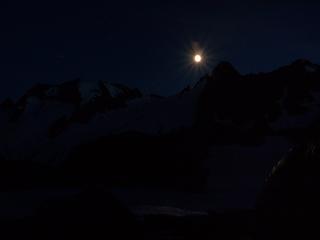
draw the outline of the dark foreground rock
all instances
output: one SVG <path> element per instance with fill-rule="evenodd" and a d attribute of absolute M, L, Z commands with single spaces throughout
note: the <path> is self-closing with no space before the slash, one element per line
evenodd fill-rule
<path fill-rule="evenodd" d="M 264 191 L 258 202 L 258 239 L 291 239 L 295 238 L 306 239 L 318 239 L 320 235 L 318 228 L 318 219 L 320 211 L 320 176 L 319 172 L 320 162 L 320 145 L 318 140 L 297 147 L 289 152 L 287 156 L 275 167 Z"/>
<path fill-rule="evenodd" d="M 142 237 L 133 215 L 115 199 L 109 193 L 97 188 L 89 188 L 75 194 L 68 194 L 61 196 L 52 197 L 48 200 L 42 203 L 41 206 L 34 210 L 33 216 L 26 216 L 20 219 L 2 219 L 0 228 L 3 235 L 9 237 L 5 239 L 56 239 L 121 239 L 136 238 L 141 239 Z"/>

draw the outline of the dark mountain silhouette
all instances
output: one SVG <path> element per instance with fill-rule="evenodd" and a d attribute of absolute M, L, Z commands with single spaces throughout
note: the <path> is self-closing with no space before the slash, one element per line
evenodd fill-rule
<path fill-rule="evenodd" d="M 227 123 L 238 130 L 245 130 L 256 134 L 261 137 L 268 135 L 279 134 L 279 131 L 289 130 L 291 126 L 290 119 L 299 116 L 307 115 L 313 109 L 318 107 L 317 94 L 320 86 L 319 77 L 319 66 L 311 63 L 305 60 L 298 60 L 292 64 L 278 69 L 270 73 L 255 74 L 242 76 L 228 63 L 223 63 L 219 64 L 210 77 L 207 78 L 207 82 L 199 102 L 198 123 L 199 127 L 214 128 L 214 123 L 221 122 L 223 126 Z M 280 130 L 271 125 L 281 119 L 283 119 L 283 125 Z M 300 126 L 292 126 L 298 130 Z M 286 120 L 284 114 L 288 116 Z M 303 119 L 300 124 L 304 124 Z M 227 136 L 223 132 L 222 136 Z M 288 121 L 287 125 L 284 124 Z"/>
<path fill-rule="evenodd" d="M 172 187 L 186 189 L 206 189 L 211 192 L 228 189 L 228 194 L 222 193 L 227 198 L 244 198 L 241 203 L 249 202 L 243 197 L 253 199 L 260 190 L 265 178 L 272 167 L 289 147 L 304 141 L 317 123 L 319 115 L 320 93 L 320 67 L 306 60 L 299 60 L 269 73 L 242 75 L 229 63 L 220 63 L 211 74 L 204 76 L 195 86 L 187 88 L 178 94 L 170 97 L 161 97 L 150 95 L 142 95 L 138 90 L 102 81 L 94 82 L 87 82 L 76 80 L 56 85 L 38 85 L 32 88 L 16 102 L 7 101 L 0 105 L 0 128 L 2 132 L 0 140 L 0 150 L 3 167 L 12 171 L 22 161 L 32 166 L 37 165 L 45 166 L 54 172 L 47 175 L 56 177 L 54 181 L 62 182 L 66 181 L 80 184 L 95 181 L 111 184 Z M 31 184 L 39 185 L 39 178 L 31 178 L 43 167 L 29 167 L 32 171 L 33 175 L 24 174 Z M 222 196 L 220 204 L 230 204 Z M 248 196 L 240 192 L 247 191 Z"/>
<path fill-rule="evenodd" d="M 74 236 L 89 236 L 98 240 L 100 235 L 108 238 L 115 233 L 122 237 L 138 236 L 142 233 L 152 239 L 166 236 L 184 239 L 193 239 L 200 235 L 203 239 L 219 237 L 223 239 L 252 238 L 255 232 L 258 239 L 272 239 L 289 238 L 309 232 L 316 232 L 311 218 L 318 216 L 318 161 L 320 97 L 320 66 L 305 60 L 298 60 L 273 72 L 242 75 L 229 63 L 223 62 L 193 86 L 188 86 L 179 93 L 168 97 L 141 94 L 139 90 L 103 81 L 91 82 L 76 80 L 55 85 L 35 85 L 17 101 L 7 100 L 0 104 L 0 192 L 7 194 L 2 200 L 3 211 L 0 217 L 4 230 L 22 229 L 16 232 L 17 237 L 44 234 L 56 232 L 47 237 L 60 238 Z M 138 203 L 145 206 L 148 201 L 170 205 L 162 208 L 149 207 L 157 214 L 142 215 L 130 213 Z M 122 201 L 128 201 L 129 211 L 108 190 L 118 193 Z M 200 214 L 190 214 L 183 206 L 199 209 Z M 293 146 L 292 151 L 278 164 L 279 159 Z M 257 229 L 254 228 L 255 214 L 253 210 L 257 206 Z M 135 195 L 142 189 L 141 200 Z M 177 194 L 176 201 L 172 201 L 172 194 Z M 170 208 L 171 204 L 182 209 Z M 275 164 L 274 172 L 268 177 Z M 144 202 L 145 196 L 150 198 Z"/>

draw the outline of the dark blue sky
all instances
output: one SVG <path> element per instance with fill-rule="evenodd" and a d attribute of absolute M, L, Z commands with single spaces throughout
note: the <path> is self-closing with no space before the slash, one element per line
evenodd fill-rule
<path fill-rule="evenodd" d="M 42 1 L 38 3 L 11 0 L 1 2 L 0 23 L 1 38 L 0 43 L 0 101 L 8 96 L 18 97 L 35 83 L 56 83 L 80 77 L 86 80 L 100 79 L 122 83 L 139 88 L 146 92 L 167 95 L 172 94 L 199 78 L 201 73 L 188 69 L 186 62 L 188 53 L 195 41 L 201 47 L 205 46 L 214 60 L 211 65 L 222 60 L 230 61 L 243 73 L 271 70 L 280 65 L 286 64 L 297 58 L 307 58 L 320 64 L 320 33 L 319 29 L 320 17 L 320 4 L 315 1 L 227 1 L 144 1 L 88 1 L 84 3 L 77 1 Z"/>

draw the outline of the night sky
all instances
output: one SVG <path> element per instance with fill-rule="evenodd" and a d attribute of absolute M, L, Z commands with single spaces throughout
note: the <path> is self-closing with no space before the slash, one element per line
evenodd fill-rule
<path fill-rule="evenodd" d="M 173 94 L 197 80 L 204 72 L 188 67 L 188 56 L 194 44 L 206 49 L 211 58 L 210 67 L 219 61 L 226 60 L 231 62 L 243 73 L 271 70 L 281 65 L 286 64 L 297 58 L 307 58 L 320 64 L 320 33 L 319 29 L 320 17 L 320 2 L 290 1 L 279 3 L 281 1 L 249 2 L 236 0 L 232 1 L 175 1 L 88 1 L 84 3 L 77 1 L 60 2 L 56 1 L 42 1 L 37 3 L 10 0 L 1 2 L 0 23 L 1 34 L 0 45 L 0 101 L 9 96 L 16 97 L 22 94 L 35 83 L 59 83 L 80 77 L 85 80 L 104 80 L 121 83 L 142 89 L 144 92 L 165 95 Z"/>

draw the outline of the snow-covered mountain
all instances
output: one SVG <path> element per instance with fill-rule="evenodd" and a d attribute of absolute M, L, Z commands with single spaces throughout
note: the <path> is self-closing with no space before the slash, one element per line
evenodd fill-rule
<path fill-rule="evenodd" d="M 70 126 L 79 124 L 82 125 L 90 124 L 90 120 L 99 113 L 115 111 L 119 109 L 127 107 L 127 102 L 133 99 L 142 97 L 138 89 L 131 89 L 125 86 L 118 84 L 110 84 L 104 81 L 90 82 L 84 82 L 79 80 L 75 80 L 58 85 L 37 85 L 32 88 L 15 103 L 9 100 L 5 101 L 0 107 L 2 135 L 1 138 L 1 145 L 2 155 L 9 159 L 34 158 L 39 150 L 39 149 L 48 147 L 55 142 L 55 137 L 67 130 Z"/>
<path fill-rule="evenodd" d="M 245 188 L 249 195 L 255 195 L 275 162 L 280 159 L 290 146 L 309 135 L 317 124 L 320 110 L 320 67 L 306 60 L 299 60 L 269 73 L 242 75 L 229 63 L 223 62 L 217 65 L 213 72 L 205 76 L 194 86 L 188 87 L 174 96 L 164 97 L 149 95 L 142 95 L 139 90 L 103 81 L 87 82 L 76 80 L 57 85 L 36 85 L 16 102 L 8 100 L 0 105 L 0 155 L 4 160 L 34 161 L 57 166 L 66 164 L 67 168 L 82 174 L 89 165 L 97 164 L 91 168 L 93 176 L 99 167 L 100 174 L 138 175 L 142 176 L 168 177 L 168 181 L 180 183 L 187 179 L 194 183 L 205 175 L 208 182 L 208 188 L 220 193 L 215 195 L 216 205 L 229 204 L 225 197 L 239 197 Z"/>

